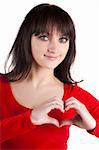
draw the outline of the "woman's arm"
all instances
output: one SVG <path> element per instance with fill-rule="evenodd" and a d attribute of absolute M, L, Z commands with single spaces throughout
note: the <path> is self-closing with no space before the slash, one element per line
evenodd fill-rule
<path fill-rule="evenodd" d="M 30 118 L 30 114 L 31 112 L 29 109 L 28 111 L 22 114 L 7 118 L 8 119 L 2 119 L 0 122 L 0 131 L 1 129 L 0 134 L 1 134 L 0 137 L 0 142 L 3 142 L 16 136 L 19 135 L 23 134 L 27 132 L 31 129 L 34 129 L 35 127 L 35 125 L 31 122 Z"/>
<path fill-rule="evenodd" d="M 83 104 L 84 104 L 91 116 L 95 119 L 96 123 L 95 128 L 94 128 L 91 130 L 87 130 L 88 132 L 89 133 L 94 135 L 98 137 L 99 137 L 99 102 L 95 97 L 85 90 L 77 86 L 75 88 L 74 94 L 73 94 L 76 99 L 77 97 L 77 101 L 78 100 Z"/>
<path fill-rule="evenodd" d="M 61 125 L 61 126 L 65 125 L 69 124 L 67 125 L 72 125 L 72 124 L 84 129 L 86 129 L 89 133 L 94 135 L 98 137 L 99 137 L 99 102 L 96 98 L 86 91 L 76 85 L 75 84 L 74 88 L 72 88 L 68 96 L 68 98 L 65 102 L 65 115 L 67 111 L 68 112 L 69 109 L 74 109 L 76 111 L 76 115 L 72 118 L 68 120 L 67 119 L 63 120 L 62 124 Z"/>

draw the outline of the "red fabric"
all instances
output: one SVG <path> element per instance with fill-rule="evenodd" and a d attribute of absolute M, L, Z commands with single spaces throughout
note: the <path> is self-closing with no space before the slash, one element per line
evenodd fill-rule
<path fill-rule="evenodd" d="M 0 138 L 1 144 L 1 150 L 5 150 L 12 149 L 16 150 L 20 149 L 29 150 L 43 150 L 47 149 L 52 150 L 58 149 L 56 150 L 66 150 L 67 148 L 67 142 L 69 135 L 69 127 L 71 126 L 66 126 L 59 128 L 55 126 L 50 124 L 46 124 L 38 126 L 34 125 L 30 120 L 30 115 L 31 111 L 32 110 L 20 105 L 15 99 L 12 93 L 10 85 L 7 79 L 3 77 L 0 77 L 0 124 L 1 134 Z M 76 84 L 74 87 L 71 85 L 64 84 L 64 92 L 63 101 L 72 96 L 76 98 L 83 103 L 84 103 L 89 111 L 93 116 L 96 120 L 97 125 L 93 132 L 90 133 L 93 134 L 98 137 L 99 137 L 99 101 L 98 101 L 89 93 L 78 86 Z M 58 119 L 60 121 L 63 119 L 67 119 L 72 118 L 75 113 L 76 112 L 72 109 L 67 112 L 66 111 L 63 115 L 59 110 L 55 109 L 48 114 L 51 116 Z"/>

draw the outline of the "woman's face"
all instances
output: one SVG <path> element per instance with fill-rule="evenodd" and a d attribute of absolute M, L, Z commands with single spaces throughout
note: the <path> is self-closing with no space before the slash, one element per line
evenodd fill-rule
<path fill-rule="evenodd" d="M 69 40 L 67 36 L 66 38 L 66 36 L 56 32 L 55 30 L 53 33 L 42 33 L 37 36 L 33 35 L 32 34 L 31 43 L 32 54 L 35 61 L 38 66 L 47 68 L 52 69 L 56 68 L 64 59 L 68 51 L 69 47 Z"/>

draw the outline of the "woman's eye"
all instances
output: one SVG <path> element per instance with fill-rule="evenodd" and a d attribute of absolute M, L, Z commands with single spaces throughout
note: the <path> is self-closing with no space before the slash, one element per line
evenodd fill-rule
<path fill-rule="evenodd" d="M 66 43 L 68 40 L 68 38 L 66 37 L 62 37 L 58 40 L 62 43 Z"/>
<path fill-rule="evenodd" d="M 44 41 L 47 41 L 48 40 L 48 36 L 46 35 L 40 35 L 39 38 L 40 39 Z"/>

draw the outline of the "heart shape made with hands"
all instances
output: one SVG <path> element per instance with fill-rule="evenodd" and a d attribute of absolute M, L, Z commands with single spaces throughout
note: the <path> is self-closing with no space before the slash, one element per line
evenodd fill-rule
<path fill-rule="evenodd" d="M 58 119 L 59 125 L 60 126 L 62 126 L 63 123 L 63 126 L 72 124 L 69 122 L 69 121 L 73 119 L 76 114 L 77 114 L 75 109 L 74 108 L 70 108 L 70 109 L 66 111 L 65 109 L 64 113 L 60 111 L 61 110 L 54 108 L 56 109 L 51 110 L 48 114 L 48 116 L 49 116 L 56 119 L 57 121 Z"/>

